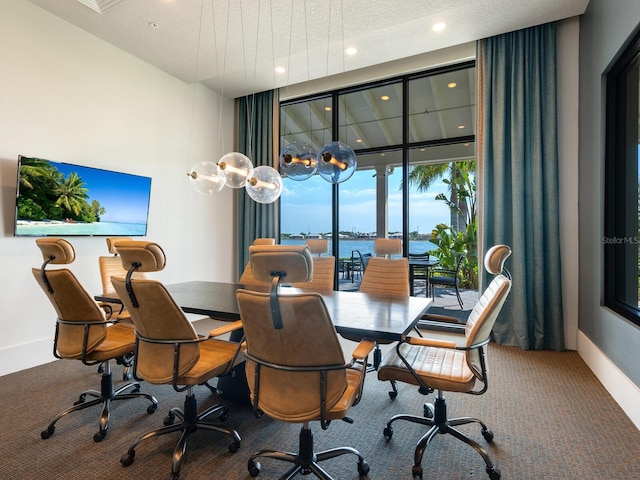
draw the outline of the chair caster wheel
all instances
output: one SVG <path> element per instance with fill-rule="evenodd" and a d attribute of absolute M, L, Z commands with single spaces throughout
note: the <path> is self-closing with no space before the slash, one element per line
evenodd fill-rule
<path fill-rule="evenodd" d="M 98 431 L 93 437 L 94 442 L 96 442 L 97 443 L 102 441 L 105 437 L 107 432 L 105 431 Z"/>
<path fill-rule="evenodd" d="M 422 465 L 414 465 L 412 468 L 412 475 L 414 479 L 419 478 L 417 479 L 422 479 L 423 473 L 423 468 L 420 466 Z"/>
<path fill-rule="evenodd" d="M 140 391 L 140 386 L 138 383 L 131 391 L 131 393 L 139 393 Z"/>
<path fill-rule="evenodd" d="M 488 443 L 492 443 L 492 442 L 494 438 L 494 434 L 491 430 L 485 429 L 483 429 L 481 433 L 484 438 Z"/>
<path fill-rule="evenodd" d="M 55 427 L 51 426 L 45 430 L 41 432 L 41 438 L 44 439 L 48 439 L 54 433 L 55 429 Z"/>
<path fill-rule="evenodd" d="M 358 471 L 360 476 L 362 477 L 367 476 L 370 470 L 370 468 L 367 462 L 363 460 L 358 462 Z"/>
<path fill-rule="evenodd" d="M 126 467 L 130 466 L 133 462 L 135 457 L 135 451 L 130 451 L 126 453 L 126 454 L 121 457 L 120 462 L 124 467 Z"/>
<path fill-rule="evenodd" d="M 499 480 L 501 477 L 501 472 L 496 468 L 495 467 L 491 468 L 487 467 L 487 472 L 489 475 L 490 480 Z"/>
<path fill-rule="evenodd" d="M 80 396 L 78 400 L 73 403 L 74 406 L 77 405 L 84 403 L 85 401 L 86 396 L 84 394 Z"/>
<path fill-rule="evenodd" d="M 259 475 L 261 468 L 260 462 L 250 461 L 248 466 L 248 470 L 251 477 L 256 477 Z"/>
<path fill-rule="evenodd" d="M 425 403 L 423 407 L 423 416 L 428 419 L 433 419 L 434 417 L 434 408 L 433 404 L 429 403 Z"/>
<path fill-rule="evenodd" d="M 235 442 L 231 444 L 230 444 L 228 448 L 231 453 L 235 453 L 239 450 L 240 446 L 240 444 L 239 442 Z"/>
<path fill-rule="evenodd" d="M 399 392 L 393 391 L 389 391 L 388 394 L 391 400 L 393 400 L 397 397 L 398 393 Z"/>
<path fill-rule="evenodd" d="M 383 433 L 384 437 L 388 440 L 387 441 L 391 440 L 391 439 L 393 435 L 393 428 L 389 425 L 384 428 Z"/>
<path fill-rule="evenodd" d="M 218 420 L 221 422 L 225 422 L 229 417 L 229 415 L 227 411 L 224 411 L 219 415 Z"/>
<path fill-rule="evenodd" d="M 157 410 L 157 406 L 156 404 L 152 404 L 147 408 L 147 412 L 148 414 L 152 414 Z"/>
<path fill-rule="evenodd" d="M 172 473 L 166 477 L 166 480 L 179 480 L 179 473 Z"/>
<path fill-rule="evenodd" d="M 171 412 L 164 418 L 163 423 L 166 426 L 168 426 L 173 424 L 175 420 L 175 415 Z"/>

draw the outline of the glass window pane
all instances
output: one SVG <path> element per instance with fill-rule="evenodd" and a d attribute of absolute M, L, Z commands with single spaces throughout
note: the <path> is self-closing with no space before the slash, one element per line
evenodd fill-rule
<path fill-rule="evenodd" d="M 332 98 L 326 97 L 288 105 L 280 107 L 280 120 L 281 148 L 292 142 L 297 141 L 311 145 L 316 152 L 324 145 L 332 140 L 331 132 L 332 110 Z"/>
<path fill-rule="evenodd" d="M 476 98 L 476 68 L 468 68 L 415 79 L 409 82 L 409 141 L 414 142 L 439 140 L 453 138 L 475 134 Z"/>
<path fill-rule="evenodd" d="M 400 145 L 402 141 L 402 83 L 395 83 L 340 95 L 339 100 L 339 140 L 349 145 L 355 150 L 359 149 L 395 145 Z"/>

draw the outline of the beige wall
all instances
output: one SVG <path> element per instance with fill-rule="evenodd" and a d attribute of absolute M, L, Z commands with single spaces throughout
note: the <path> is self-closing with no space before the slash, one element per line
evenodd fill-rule
<path fill-rule="evenodd" d="M 167 252 L 167 268 L 157 277 L 167 283 L 192 279 L 230 281 L 234 274 L 235 242 L 232 192 L 228 189 L 213 197 L 200 196 L 191 189 L 186 172 L 197 161 L 218 159 L 223 153 L 219 139 L 220 97 L 204 87 L 186 84 L 22 0 L 0 1 L 0 185 L 0 375 L 53 360 L 51 352 L 55 313 L 32 277 L 31 269 L 43 263 L 32 237 L 13 238 L 17 159 L 20 154 L 132 173 L 152 177 L 148 239 L 157 241 Z M 90 293 L 99 293 L 100 287 L 97 257 L 107 253 L 104 237 L 80 237 L 72 239 L 77 251 L 77 261 L 71 266 Z M 223 136 L 226 150 L 233 150 L 233 100 L 222 101 L 224 124 Z"/>

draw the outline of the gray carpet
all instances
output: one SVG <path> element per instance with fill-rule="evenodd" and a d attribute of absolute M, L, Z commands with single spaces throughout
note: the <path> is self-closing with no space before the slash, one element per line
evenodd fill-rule
<path fill-rule="evenodd" d="M 447 394 L 450 416 L 470 415 L 483 419 L 495 433 L 495 441 L 487 449 L 506 479 L 640 479 L 640 434 L 575 352 L 522 351 L 517 348 L 491 345 L 489 354 L 490 386 L 486 395 Z M 83 389 L 98 387 L 100 378 L 94 367 L 86 367 L 77 361 L 63 360 L 1 377 L 0 477 L 10 479 L 162 479 L 170 472 L 170 459 L 177 437 L 172 435 L 152 439 L 138 446 L 135 462 L 126 469 L 118 462 L 134 438 L 161 425 L 169 407 L 183 404 L 183 396 L 168 386 L 143 385 L 143 390 L 155 394 L 161 404 L 153 415 L 146 414 L 147 403 L 141 399 L 113 403 L 109 434 L 100 444 L 91 440 L 97 429 L 99 411 L 95 407 L 68 415 L 59 421 L 54 435 L 47 440 L 40 439 L 40 433 L 57 413 L 72 403 Z M 366 456 L 371 468 L 368 479 L 410 479 L 414 445 L 424 432 L 423 426 L 396 421 L 393 439 L 388 443 L 382 434 L 386 421 L 397 412 L 421 414 L 423 401 L 433 401 L 433 395 L 423 397 L 413 386 L 401 385 L 398 398 L 393 401 L 388 397 L 388 384 L 377 381 L 374 373 L 369 373 L 362 402 L 350 411 L 355 423 L 333 422 L 326 432 L 314 425 L 316 448 L 321 449 L 339 445 L 354 445 Z M 206 431 L 195 432 L 181 475 L 181 479 L 248 479 L 246 461 L 251 452 L 263 448 L 296 449 L 299 426 L 280 423 L 265 417 L 256 420 L 249 408 L 230 404 L 229 425 L 237 429 L 242 437 L 242 446 L 235 455 L 228 451 L 229 440 L 226 436 Z M 447 436 L 439 434 L 424 456 L 425 479 L 456 479 L 487 478 L 481 458 L 474 450 Z M 327 461 L 324 466 L 337 480 L 354 480 L 358 478 L 355 459 L 348 456 Z M 285 471 L 285 464 L 265 459 L 259 478 L 276 479 Z M 202 408 L 218 400 L 204 387 L 197 387 L 196 392 Z M 478 426 L 462 427 L 484 445 Z"/>

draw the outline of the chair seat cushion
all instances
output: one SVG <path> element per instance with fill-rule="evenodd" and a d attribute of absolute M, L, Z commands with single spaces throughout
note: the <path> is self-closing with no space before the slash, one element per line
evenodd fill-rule
<path fill-rule="evenodd" d="M 210 339 L 199 344 L 200 348 L 200 354 L 197 363 L 186 373 L 178 378 L 178 385 L 196 385 L 201 384 L 213 378 L 224 374 L 230 366 L 230 363 L 234 360 L 237 347 L 236 343 L 222 340 Z"/>
<path fill-rule="evenodd" d="M 119 323 L 106 328 L 106 337 L 102 343 L 87 355 L 87 360 L 92 361 L 102 361 L 127 355 L 132 354 L 135 347 L 135 330 L 132 324 L 123 323 Z"/>
<path fill-rule="evenodd" d="M 430 283 L 434 283 L 442 285 L 455 285 L 458 283 L 457 278 L 451 277 L 438 276 L 434 276 L 429 279 Z"/>
<path fill-rule="evenodd" d="M 427 386 L 437 390 L 460 392 L 468 392 L 472 390 L 475 384 L 475 377 L 467 363 L 464 351 L 444 348 L 417 346 L 403 343 L 400 347 L 401 353 L 415 372 Z M 420 385 L 414 375 L 401 360 L 394 348 L 384 358 L 378 370 L 378 379 L 384 381 L 395 380 L 410 384 Z"/>

